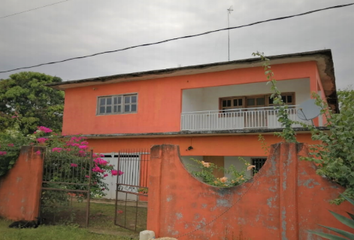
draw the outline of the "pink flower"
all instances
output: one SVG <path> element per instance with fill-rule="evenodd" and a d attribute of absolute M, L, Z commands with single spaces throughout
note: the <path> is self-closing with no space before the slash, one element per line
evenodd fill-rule
<path fill-rule="evenodd" d="M 6 155 L 8 153 L 5 151 L 0 151 L 0 157 L 2 155 Z"/>
<path fill-rule="evenodd" d="M 62 148 L 60 148 L 56 147 L 52 149 L 52 152 L 61 152 L 62 150 Z"/>
<path fill-rule="evenodd" d="M 77 167 L 79 165 L 72 163 L 69 165 L 72 167 Z"/>
<path fill-rule="evenodd" d="M 105 171 L 103 170 L 99 167 L 97 165 L 91 170 L 94 172 L 98 172 L 102 173 Z"/>
<path fill-rule="evenodd" d="M 118 171 L 116 170 L 111 170 L 112 177 L 113 176 L 119 175 L 117 176 L 119 176 L 123 174 L 125 172 L 123 172 L 119 170 Z"/>
<path fill-rule="evenodd" d="M 42 126 L 36 128 L 40 129 L 38 130 L 45 132 L 43 133 L 48 133 L 52 132 L 52 130 L 46 127 Z"/>
<path fill-rule="evenodd" d="M 41 153 L 39 150 L 35 152 L 37 155 L 40 155 Z"/>
<path fill-rule="evenodd" d="M 15 144 L 11 143 L 7 145 L 10 147 L 14 147 L 14 145 Z"/>
<path fill-rule="evenodd" d="M 86 156 L 86 152 L 82 150 L 79 151 L 79 156 L 83 157 Z"/>
<path fill-rule="evenodd" d="M 88 142 L 86 141 L 84 141 L 79 144 L 83 145 L 88 145 Z"/>
<path fill-rule="evenodd" d="M 86 178 L 90 178 L 90 176 L 86 175 L 85 176 Z"/>
<path fill-rule="evenodd" d="M 17 116 L 13 116 L 11 117 L 12 119 L 17 118 Z"/>
<path fill-rule="evenodd" d="M 87 149 L 89 147 L 85 145 L 80 145 L 79 148 L 82 149 Z"/>
<path fill-rule="evenodd" d="M 96 164 L 103 165 L 107 165 L 108 162 L 103 159 L 99 158 L 95 158 L 97 159 L 94 159 L 94 161 Z"/>
<path fill-rule="evenodd" d="M 45 141 L 49 140 L 47 139 L 49 138 L 37 138 L 38 143 L 45 143 Z"/>
<path fill-rule="evenodd" d="M 104 174 L 103 176 L 104 178 L 108 176 L 108 174 Z"/>

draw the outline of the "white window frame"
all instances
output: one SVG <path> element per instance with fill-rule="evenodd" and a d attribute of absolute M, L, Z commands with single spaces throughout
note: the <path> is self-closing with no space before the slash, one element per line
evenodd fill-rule
<path fill-rule="evenodd" d="M 111 115 L 122 114 L 137 113 L 138 103 L 138 94 L 136 93 L 132 93 L 128 94 L 112 95 L 105 96 L 101 96 L 97 97 L 96 115 L 102 116 L 103 115 Z M 135 102 L 132 102 L 132 97 L 136 98 Z M 101 108 L 104 108 L 104 113 L 101 113 Z M 134 111 L 130 110 L 135 106 L 135 110 Z M 106 113 L 109 108 L 110 112 Z M 111 103 L 107 104 L 108 100 Z M 104 102 L 102 105 L 102 100 L 104 100 Z M 119 104 L 119 100 L 120 98 L 120 102 Z M 120 109 L 120 111 L 117 110 Z"/>

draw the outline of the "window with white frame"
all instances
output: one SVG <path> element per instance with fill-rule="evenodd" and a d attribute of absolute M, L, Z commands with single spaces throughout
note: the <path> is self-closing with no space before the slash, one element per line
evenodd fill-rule
<path fill-rule="evenodd" d="M 98 97 L 97 108 L 97 115 L 106 115 L 115 114 L 132 113 L 136 113 L 137 111 L 137 94 L 127 94 L 123 95 L 118 95 L 106 96 Z"/>

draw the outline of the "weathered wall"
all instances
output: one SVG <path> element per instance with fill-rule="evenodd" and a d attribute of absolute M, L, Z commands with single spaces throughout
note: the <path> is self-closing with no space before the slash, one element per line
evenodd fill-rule
<path fill-rule="evenodd" d="M 40 200 L 41 189 L 43 170 L 44 148 L 40 147 L 27 147 L 22 147 L 19 157 L 13 168 L 9 171 L 7 175 L 0 180 L 0 216 L 13 220 L 34 220 L 38 216 Z M 41 152 L 41 154 L 36 154 L 37 150 Z"/>
<path fill-rule="evenodd" d="M 322 229 L 318 224 L 341 228 L 345 228 L 327 210 L 332 210 L 344 215 L 346 211 L 352 211 L 352 206 L 345 202 L 339 206 L 329 204 L 329 200 L 334 199 L 344 189 L 320 176 L 315 173 L 315 166 L 311 163 L 299 160 L 299 156 L 308 155 L 308 148 L 302 144 L 277 144 L 272 146 L 270 154 L 266 163 L 258 174 L 251 180 L 240 186 L 226 189 L 217 188 L 200 182 L 188 173 L 179 159 L 179 148 L 174 145 L 161 145 L 153 147 L 151 153 L 149 188 L 148 229 L 155 231 L 157 236 L 169 236 L 181 239 L 246 239 L 259 240 L 270 239 L 275 240 L 280 239 L 284 240 L 303 239 L 310 240 L 319 238 L 306 231 L 310 229 L 315 230 Z"/>

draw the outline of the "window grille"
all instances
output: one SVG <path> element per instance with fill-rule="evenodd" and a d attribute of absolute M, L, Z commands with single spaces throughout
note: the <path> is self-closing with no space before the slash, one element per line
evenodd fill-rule
<path fill-rule="evenodd" d="M 256 166 L 255 167 L 254 169 L 253 167 L 253 174 L 257 173 L 262 168 L 265 163 L 267 159 L 268 158 L 252 158 L 252 165 Z"/>

